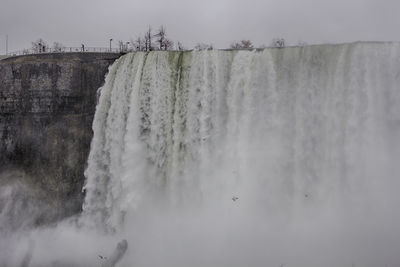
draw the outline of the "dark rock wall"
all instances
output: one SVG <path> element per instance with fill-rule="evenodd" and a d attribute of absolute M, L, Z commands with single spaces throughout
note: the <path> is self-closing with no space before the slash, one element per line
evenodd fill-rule
<path fill-rule="evenodd" d="M 109 66 L 118 58 L 120 54 L 110 53 L 71 53 L 69 54 L 45 54 L 24 56 L 0 60 L 0 188 L 7 188 L 14 191 L 0 194 L 0 215 L 3 219 L 8 216 L 15 217 L 10 219 L 13 225 L 17 221 L 22 208 L 18 211 L 6 210 L 6 206 L 12 196 L 18 196 L 21 203 L 21 195 L 25 197 L 26 207 L 34 203 L 37 210 L 30 216 L 32 225 L 50 222 L 76 213 L 80 211 L 84 195 L 81 191 L 84 181 L 84 171 L 87 157 L 89 152 L 92 133 L 91 127 L 96 105 L 96 91 L 102 85 Z"/>

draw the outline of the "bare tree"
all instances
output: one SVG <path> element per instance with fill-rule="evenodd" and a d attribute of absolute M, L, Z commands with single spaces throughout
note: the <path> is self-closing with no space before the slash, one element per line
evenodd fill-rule
<path fill-rule="evenodd" d="M 125 46 L 123 41 L 121 40 L 119 40 L 118 43 L 119 50 L 120 52 L 125 51 Z"/>
<path fill-rule="evenodd" d="M 153 36 L 157 38 L 156 42 L 159 44 L 159 48 L 160 50 L 164 50 L 164 41 L 166 37 L 166 34 L 164 26 L 160 26 L 159 30 L 158 31 L 158 32 Z"/>
<path fill-rule="evenodd" d="M 243 48 L 247 49 L 251 49 L 254 48 L 254 47 L 251 41 L 249 40 L 241 40 L 241 44 Z"/>
<path fill-rule="evenodd" d="M 211 44 L 198 43 L 194 48 L 196 50 L 211 50 L 213 49 L 213 45 Z"/>
<path fill-rule="evenodd" d="M 254 48 L 254 47 L 251 41 L 249 40 L 241 40 L 240 42 L 236 42 L 232 43 L 230 47 L 233 49 L 250 49 Z"/>
<path fill-rule="evenodd" d="M 148 30 L 145 34 L 144 39 L 145 43 L 144 45 L 145 49 L 143 50 L 147 51 L 151 51 L 153 50 L 152 41 L 151 27 L 149 26 Z"/>
<path fill-rule="evenodd" d="M 54 52 L 63 52 L 65 50 L 65 46 L 61 43 L 57 42 L 55 42 L 54 41 L 53 46 L 52 48 Z"/>
<path fill-rule="evenodd" d="M 174 46 L 174 42 L 173 41 L 169 39 L 165 39 L 164 42 L 164 50 L 172 50 Z"/>
<path fill-rule="evenodd" d="M 177 44 L 176 49 L 180 51 L 186 50 L 186 49 L 182 43 L 178 41 Z"/>
<path fill-rule="evenodd" d="M 285 39 L 283 38 L 274 38 L 272 41 L 271 45 L 272 47 L 281 48 L 285 47 Z"/>
<path fill-rule="evenodd" d="M 235 41 L 236 42 L 233 42 L 230 46 L 231 49 L 240 49 L 241 48 L 240 43 Z"/>
<path fill-rule="evenodd" d="M 40 38 L 34 42 L 32 42 L 32 51 L 35 53 L 43 53 L 47 51 L 48 50 L 48 46 L 46 42 L 41 38 Z"/>
<path fill-rule="evenodd" d="M 158 31 L 158 32 L 153 36 L 157 38 L 156 42 L 159 44 L 159 49 L 162 50 L 169 50 L 173 48 L 173 41 L 172 41 L 166 37 L 166 31 L 164 26 L 161 26 Z"/>
<path fill-rule="evenodd" d="M 145 49 L 145 40 L 141 37 L 139 36 L 135 41 L 131 41 L 132 46 L 135 51 L 144 51 Z"/>

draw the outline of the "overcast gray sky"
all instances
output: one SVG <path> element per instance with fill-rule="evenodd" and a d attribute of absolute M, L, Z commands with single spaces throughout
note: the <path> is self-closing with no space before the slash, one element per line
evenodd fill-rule
<path fill-rule="evenodd" d="M 175 41 L 181 41 L 188 49 L 200 42 L 213 44 L 218 48 L 228 47 L 233 40 L 250 39 L 255 45 L 270 44 L 272 38 L 277 37 L 285 38 L 288 44 L 295 44 L 302 40 L 310 44 L 319 43 L 334 43 L 358 41 L 399 41 L 400 27 L 400 0 L 196 0 L 37 0 L 0 0 L 0 55 L 5 53 L 5 37 L 7 33 L 9 52 L 31 47 L 31 42 L 41 37 L 50 44 L 57 40 L 67 46 L 80 46 L 81 42 L 88 46 L 108 47 L 109 39 L 128 41 L 142 34 L 150 24 L 155 29 L 162 24 L 166 27 L 168 36 Z"/>

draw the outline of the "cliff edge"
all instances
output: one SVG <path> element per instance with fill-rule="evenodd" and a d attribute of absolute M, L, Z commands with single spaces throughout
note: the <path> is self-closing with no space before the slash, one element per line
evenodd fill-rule
<path fill-rule="evenodd" d="M 5 227 L 18 228 L 25 225 L 36 225 L 52 222 L 80 211 L 84 195 L 81 191 L 84 181 L 84 171 L 93 132 L 91 127 L 95 110 L 97 89 L 103 84 L 108 68 L 120 55 L 116 53 L 53 53 L 12 57 L 0 60 L 0 222 Z"/>

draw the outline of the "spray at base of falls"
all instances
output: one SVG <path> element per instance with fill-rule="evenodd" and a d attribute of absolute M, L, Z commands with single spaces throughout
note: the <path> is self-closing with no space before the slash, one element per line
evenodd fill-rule
<path fill-rule="evenodd" d="M 400 221 L 399 194 L 395 191 L 399 188 L 400 128 L 400 45 L 389 43 L 356 43 L 345 45 L 328 45 L 254 51 L 214 51 L 130 53 L 120 58 L 110 69 L 97 106 L 93 127 L 94 132 L 86 175 L 84 212 L 79 221 L 85 227 L 75 237 L 90 248 L 87 253 L 113 247 L 118 239 L 127 238 L 129 247 L 119 266 L 352 266 L 392 266 L 400 262 L 400 257 L 395 250 L 400 244 Z"/>

